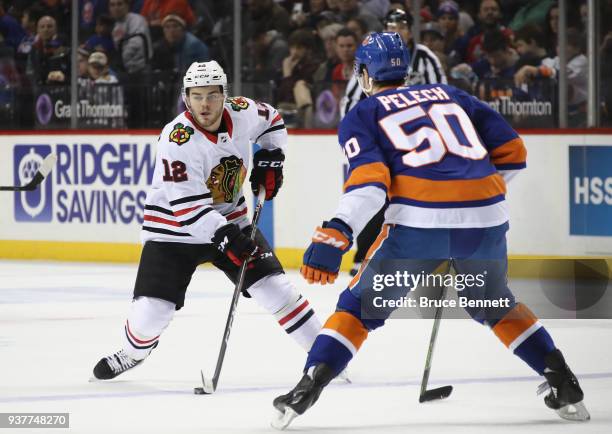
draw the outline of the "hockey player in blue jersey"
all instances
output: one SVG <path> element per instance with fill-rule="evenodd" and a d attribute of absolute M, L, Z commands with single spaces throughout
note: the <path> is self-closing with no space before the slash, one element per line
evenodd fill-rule
<path fill-rule="evenodd" d="M 571 420 L 588 420 L 590 416 L 583 403 L 583 392 L 550 335 L 530 310 L 515 299 L 507 284 L 507 259 L 506 238 L 508 215 L 505 198 L 507 181 L 526 165 L 526 151 L 522 139 L 499 114 L 475 98 L 451 86 L 440 84 L 403 86 L 410 55 L 397 33 L 371 33 L 356 51 L 355 69 L 360 85 L 368 96 L 346 115 L 339 128 L 339 141 L 349 161 L 349 175 L 335 216 L 318 227 L 305 254 L 301 274 L 311 283 L 333 283 L 338 273 L 342 256 L 351 247 L 353 239 L 388 199 L 389 203 L 382 231 L 370 250 L 359 272 L 339 297 L 336 308 L 319 333 L 309 353 L 302 378 L 294 389 L 273 401 L 278 414 L 272 425 L 282 429 L 314 404 L 325 387 L 351 360 L 372 330 L 382 326 L 393 309 L 377 311 L 375 315 L 364 315 L 365 296 L 372 288 L 373 269 L 391 274 L 400 259 L 403 269 L 413 275 L 432 272 L 443 262 L 450 261 L 458 274 L 487 275 L 483 288 L 461 291 L 470 300 L 509 300 L 502 308 L 465 308 L 473 319 L 490 327 L 503 344 L 546 380 L 543 390 L 551 389 L 544 402 L 562 417 Z"/>

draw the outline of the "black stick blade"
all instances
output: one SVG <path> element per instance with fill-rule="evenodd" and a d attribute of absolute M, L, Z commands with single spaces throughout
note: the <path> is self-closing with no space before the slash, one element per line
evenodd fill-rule
<path fill-rule="evenodd" d="M 441 399 L 447 398 L 451 394 L 453 390 L 453 386 L 443 386 L 443 387 L 427 390 L 419 396 L 419 402 L 421 403 Z"/>

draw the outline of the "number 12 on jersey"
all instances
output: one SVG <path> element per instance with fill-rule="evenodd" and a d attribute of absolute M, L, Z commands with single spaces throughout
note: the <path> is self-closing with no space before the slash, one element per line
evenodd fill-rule
<path fill-rule="evenodd" d="M 163 181 L 168 182 L 183 182 L 188 180 L 187 169 L 185 164 L 181 161 L 174 161 L 170 163 L 165 159 L 161 159 L 164 167 Z"/>

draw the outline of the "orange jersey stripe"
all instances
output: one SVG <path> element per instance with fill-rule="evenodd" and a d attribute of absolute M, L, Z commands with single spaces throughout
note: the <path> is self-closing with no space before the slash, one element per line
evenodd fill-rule
<path fill-rule="evenodd" d="M 490 159 L 493 164 L 507 164 L 526 163 L 527 151 L 523 141 L 520 137 L 518 137 L 494 149 L 490 154 Z"/>
<path fill-rule="evenodd" d="M 359 281 L 361 277 L 362 273 L 364 269 L 367 265 L 368 261 L 374 254 L 386 239 L 387 239 L 389 231 L 389 225 L 385 224 L 382 228 L 381 231 L 377 237 L 374 242 L 370 247 L 362 264 L 359 269 L 358 273 L 354 277 L 350 283 L 348 287 L 352 289 Z"/>
<path fill-rule="evenodd" d="M 521 303 L 519 303 L 509 312 L 493 327 L 493 331 L 506 347 L 509 347 L 517 338 L 534 324 L 537 322 L 537 318 L 526 306 Z"/>
<path fill-rule="evenodd" d="M 388 189 L 391 183 L 389 168 L 385 164 L 380 162 L 370 163 L 358 167 L 353 170 L 349 178 L 344 185 L 345 190 L 349 187 L 363 184 L 376 182 L 384 184 Z"/>
<path fill-rule="evenodd" d="M 432 180 L 410 176 L 400 175 L 394 177 L 391 186 L 390 193 L 390 197 L 402 197 L 415 200 L 431 202 L 457 202 L 488 199 L 497 196 L 502 195 L 506 193 L 506 187 L 503 178 L 496 173 L 485 177 L 477 179 L 447 180 Z"/>
<path fill-rule="evenodd" d="M 361 321 L 351 314 L 347 312 L 334 312 L 328 319 L 322 328 L 334 330 L 351 342 L 358 351 L 367 337 L 368 331 L 364 326 Z"/>

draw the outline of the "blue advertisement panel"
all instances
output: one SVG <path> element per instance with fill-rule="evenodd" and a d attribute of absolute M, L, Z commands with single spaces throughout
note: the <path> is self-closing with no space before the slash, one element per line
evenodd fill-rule
<path fill-rule="evenodd" d="M 15 197 L 14 216 L 16 221 L 21 222 L 50 222 L 52 218 L 53 203 L 52 202 L 53 188 L 51 179 L 47 178 L 40 186 L 39 188 L 33 191 L 27 191 L 15 192 Z M 19 145 L 14 147 L 13 157 L 14 171 L 14 185 L 25 185 L 31 181 L 43 162 L 44 158 L 51 153 L 51 146 L 47 145 L 39 145 L 35 144 L 29 145 Z"/>
<path fill-rule="evenodd" d="M 102 139 L 101 143 L 79 143 L 17 144 L 13 146 L 14 185 L 25 185 L 31 180 L 46 156 L 53 152 L 57 155 L 57 163 L 52 172 L 38 189 L 28 192 L 15 192 L 14 218 L 16 222 L 100 224 L 142 224 L 144 201 L 153 175 L 155 154 L 150 143 L 109 142 Z"/>
<path fill-rule="evenodd" d="M 612 236 L 612 146 L 570 146 L 569 150 L 570 188 L 570 235 L 607 236 Z"/>

